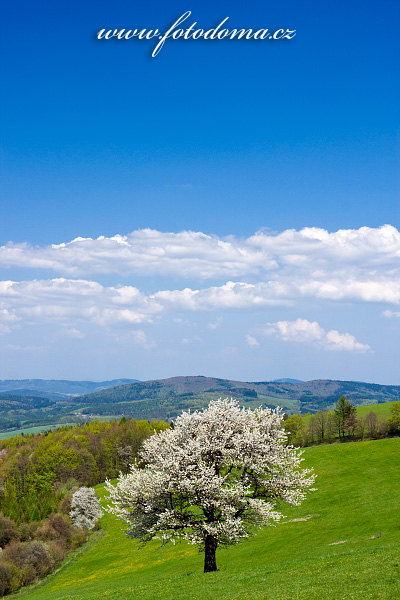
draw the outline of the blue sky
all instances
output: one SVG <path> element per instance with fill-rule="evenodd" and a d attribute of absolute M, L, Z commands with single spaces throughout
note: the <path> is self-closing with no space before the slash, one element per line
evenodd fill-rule
<path fill-rule="evenodd" d="M 114 377 L 155 378 L 187 373 L 253 380 L 266 380 L 280 377 L 353 379 L 400 384 L 395 355 L 398 351 L 399 307 L 398 70 L 398 2 L 244 2 L 153 3 L 85 1 L 4 1 L 1 8 L 3 27 L 1 40 L 3 93 L 1 124 L 0 277 L 0 288 L 0 378 L 40 377 L 98 379 Z M 156 59 L 151 57 L 155 41 L 98 41 L 95 34 L 102 29 L 157 28 L 164 32 L 187 10 L 193 12 L 186 22 L 208 30 L 229 16 L 228 28 L 297 29 L 293 41 L 205 40 L 168 40 Z"/>

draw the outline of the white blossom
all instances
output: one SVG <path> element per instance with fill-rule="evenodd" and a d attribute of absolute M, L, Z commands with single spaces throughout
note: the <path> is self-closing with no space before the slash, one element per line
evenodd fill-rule
<path fill-rule="evenodd" d="M 103 514 L 100 506 L 100 502 L 97 497 L 94 489 L 85 487 L 82 487 L 74 493 L 71 500 L 71 510 L 69 514 L 74 525 L 78 527 L 84 527 L 89 530 L 93 528 L 96 522 Z"/>

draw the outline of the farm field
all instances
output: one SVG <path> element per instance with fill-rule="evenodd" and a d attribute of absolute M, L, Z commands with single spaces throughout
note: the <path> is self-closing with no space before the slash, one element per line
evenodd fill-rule
<path fill-rule="evenodd" d="M 108 599 L 127 600 L 133 598 L 193 599 L 203 600 L 220 599 L 307 600 L 314 598 L 333 600 L 395 599 L 400 597 L 400 503 L 398 493 L 400 482 L 400 438 L 312 447 L 304 450 L 305 466 L 313 466 L 317 474 L 316 491 L 299 507 L 284 507 L 283 511 L 287 518 L 276 527 L 267 528 L 242 544 L 217 551 L 218 573 L 202 574 L 203 556 L 195 547 L 183 544 L 161 548 L 158 541 L 141 548 L 121 532 L 121 524 L 108 514 L 102 520 L 103 531 L 94 534 L 92 540 L 79 555 L 37 587 L 18 594 L 29 600 L 87 600 Z"/>
<path fill-rule="evenodd" d="M 52 425 L 46 425 L 33 427 L 29 427 L 20 429 L 12 430 L 4 432 L 0 432 L 0 440 L 2 440 L 21 435 L 25 435 L 41 433 L 47 430 L 53 430 L 59 427 L 73 426 L 76 423 L 59 423 Z"/>

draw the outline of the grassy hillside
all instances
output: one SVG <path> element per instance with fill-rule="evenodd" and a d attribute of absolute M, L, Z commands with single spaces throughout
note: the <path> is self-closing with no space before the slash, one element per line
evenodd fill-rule
<path fill-rule="evenodd" d="M 391 408 L 392 408 L 396 401 L 384 403 L 378 404 L 364 404 L 366 405 L 356 407 L 356 412 L 358 417 L 365 417 L 368 413 L 373 412 L 380 418 L 387 419 L 392 416 Z M 311 414 L 306 414 L 301 416 L 305 425 L 308 426 L 310 421 Z"/>
<path fill-rule="evenodd" d="M 382 418 L 387 419 L 392 416 L 391 409 L 396 402 L 389 402 L 384 404 L 372 405 L 368 405 L 357 407 L 357 415 L 363 417 L 367 415 L 370 411 L 376 412 L 377 416 Z"/>
<path fill-rule="evenodd" d="M 203 557 L 194 547 L 183 544 L 162 549 L 156 541 L 139 550 L 137 543 L 124 537 L 119 523 L 109 515 L 103 518 L 103 530 L 85 551 L 45 583 L 23 594 L 29 600 L 107 600 L 156 599 L 176 600 L 252 599 L 273 600 L 308 600 L 315 598 L 326 600 L 349 599 L 355 600 L 376 599 L 394 599 L 400 597 L 400 505 L 398 493 L 400 485 L 400 438 L 367 442 L 313 447 L 305 450 L 305 466 L 313 466 L 318 476 L 317 489 L 301 507 L 283 509 L 288 519 L 276 527 L 267 528 L 240 545 L 217 551 L 218 572 L 203 575 Z"/>

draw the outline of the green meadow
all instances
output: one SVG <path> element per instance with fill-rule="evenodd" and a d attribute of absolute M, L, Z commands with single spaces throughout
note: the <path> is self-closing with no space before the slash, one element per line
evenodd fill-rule
<path fill-rule="evenodd" d="M 99 600 L 103 599 L 130 600 L 134 597 L 144 599 L 220 599 L 307 600 L 314 598 L 330 600 L 345 599 L 400 599 L 400 438 L 362 442 L 318 446 L 304 449 L 304 466 L 313 466 L 317 475 L 316 489 L 300 507 L 283 507 L 286 518 L 276 527 L 266 528 L 241 544 L 217 551 L 218 572 L 203 574 L 203 555 L 194 547 L 183 543 L 163 548 L 156 541 L 142 548 L 123 534 L 120 523 L 108 514 L 102 520 L 102 530 L 93 534 L 88 544 L 46 580 L 32 589 L 26 589 L 20 594 L 30 600 Z M 102 495 L 103 487 L 97 488 Z"/>
<path fill-rule="evenodd" d="M 76 425 L 73 423 L 59 423 L 52 425 L 45 425 L 20 429 L 13 430 L 2 432 L 0 434 L 0 441 L 11 437 L 15 437 L 21 435 L 27 435 L 41 433 L 45 431 L 53 430 L 59 427 L 71 426 Z"/>
<path fill-rule="evenodd" d="M 392 407 L 398 403 L 394 401 L 392 402 L 383 403 L 379 404 L 358 406 L 357 409 L 357 416 L 365 416 L 372 411 L 376 413 L 378 417 L 386 419 L 392 416 Z"/>
<path fill-rule="evenodd" d="M 373 412 L 379 417 L 385 419 L 385 420 L 392 416 L 391 408 L 399 401 L 392 401 L 394 402 L 389 402 L 377 404 L 367 404 L 360 406 L 356 406 L 356 412 L 358 417 L 365 417 L 368 413 Z M 305 425 L 308 426 L 310 420 L 311 414 L 308 413 L 302 416 Z M 367 399 L 365 402 L 369 402 Z"/>

